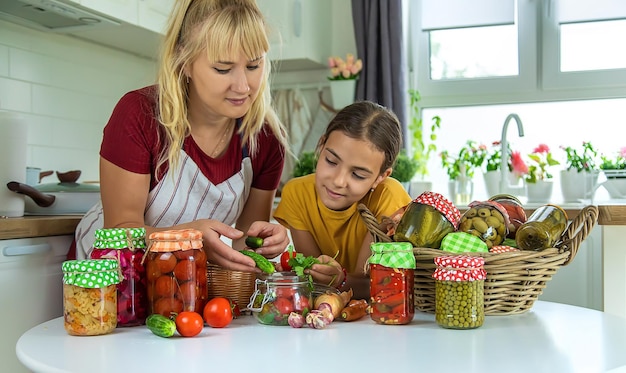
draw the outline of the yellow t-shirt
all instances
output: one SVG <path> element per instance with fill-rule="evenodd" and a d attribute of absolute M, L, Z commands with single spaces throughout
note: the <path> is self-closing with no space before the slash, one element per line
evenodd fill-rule
<path fill-rule="evenodd" d="M 318 197 L 315 188 L 315 174 L 312 174 L 289 180 L 283 187 L 280 201 L 274 213 L 274 218 L 283 225 L 288 228 L 310 232 L 323 254 L 333 257 L 349 272 L 354 272 L 359 251 L 364 239 L 369 232 L 357 209 L 357 202 L 344 211 L 335 211 L 327 208 Z M 387 178 L 372 192 L 368 193 L 359 203 L 365 204 L 375 217 L 380 221 L 383 216 L 388 216 L 411 201 L 411 198 L 401 184 L 393 178 Z"/>

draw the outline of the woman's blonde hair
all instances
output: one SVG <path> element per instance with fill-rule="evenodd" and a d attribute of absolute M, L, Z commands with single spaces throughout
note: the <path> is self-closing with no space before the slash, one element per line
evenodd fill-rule
<path fill-rule="evenodd" d="M 250 61 L 266 55 L 269 49 L 269 44 L 265 21 L 254 0 L 176 0 L 163 42 L 157 79 L 158 87 L 158 118 L 165 132 L 165 146 L 158 162 L 158 166 L 168 163 L 171 167 L 175 167 L 179 160 L 179 151 L 191 128 L 187 116 L 188 86 L 184 70 L 202 53 L 207 53 L 209 61 L 235 60 L 241 50 Z M 257 135 L 261 130 L 265 122 L 288 153 L 287 133 L 272 106 L 269 84 L 271 65 L 267 57 L 264 66 L 264 75 L 260 86 L 258 95 L 247 114 L 243 117 L 239 132 L 242 136 L 243 143 L 249 143 L 250 154 L 257 152 Z"/>

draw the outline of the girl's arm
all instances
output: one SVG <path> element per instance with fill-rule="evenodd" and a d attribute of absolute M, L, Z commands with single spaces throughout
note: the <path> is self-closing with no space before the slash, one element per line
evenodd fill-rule
<path fill-rule="evenodd" d="M 290 226 L 290 230 L 294 246 L 297 252 L 302 253 L 305 257 L 307 256 L 318 257 L 322 254 L 320 249 L 314 239 L 312 234 L 308 231 L 298 230 L 291 227 Z"/>

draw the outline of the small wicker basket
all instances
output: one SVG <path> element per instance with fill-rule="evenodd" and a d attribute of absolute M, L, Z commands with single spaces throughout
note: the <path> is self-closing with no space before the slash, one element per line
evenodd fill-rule
<path fill-rule="evenodd" d="M 256 277 L 256 273 L 230 270 L 211 263 L 207 265 L 208 300 L 217 297 L 224 297 L 236 302 L 242 311 L 246 310 L 254 290 L 254 286 Z"/>
<path fill-rule="evenodd" d="M 506 315 L 523 313 L 529 310 L 542 292 L 548 282 L 560 267 L 569 264 L 576 255 L 580 244 L 589 234 L 598 220 L 598 207 L 590 205 L 583 208 L 569 225 L 554 248 L 550 248 L 540 251 L 519 251 L 500 253 L 463 253 L 482 257 L 486 260 L 484 267 L 487 273 L 487 277 L 484 283 L 485 315 Z M 434 257 L 451 254 L 438 249 L 424 248 L 414 248 L 416 263 L 414 291 L 415 306 L 417 310 L 430 313 L 435 312 L 435 282 L 432 276 L 435 266 Z M 375 242 L 389 242 L 392 240 L 381 227 L 388 227 L 389 221 L 384 219 L 380 224 L 364 204 L 359 204 L 358 209 Z"/>

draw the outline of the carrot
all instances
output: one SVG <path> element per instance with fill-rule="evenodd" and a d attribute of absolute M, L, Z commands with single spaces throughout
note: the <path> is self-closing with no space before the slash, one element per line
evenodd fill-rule
<path fill-rule="evenodd" d="M 359 300 L 351 300 L 347 306 L 343 308 L 340 315 L 339 320 L 346 321 L 352 321 L 357 320 L 361 318 L 367 314 L 368 308 L 369 306 L 366 300 L 363 299 Z"/>

